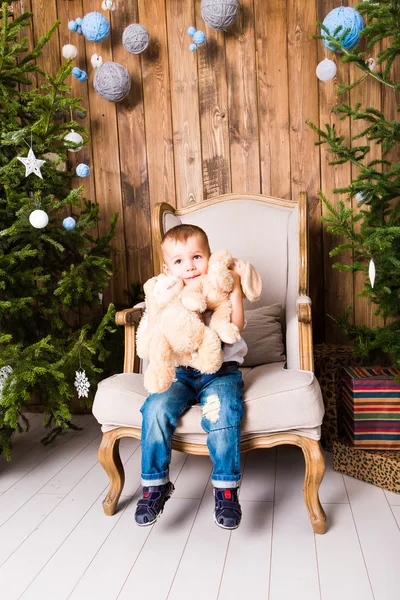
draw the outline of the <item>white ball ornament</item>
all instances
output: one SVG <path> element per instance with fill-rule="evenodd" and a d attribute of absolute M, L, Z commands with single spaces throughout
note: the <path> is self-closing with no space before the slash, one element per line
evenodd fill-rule
<path fill-rule="evenodd" d="M 40 209 L 35 209 L 29 216 L 29 221 L 32 226 L 38 229 L 45 228 L 49 221 L 49 218 L 46 212 Z"/>
<path fill-rule="evenodd" d="M 328 81 L 332 79 L 336 75 L 337 69 L 335 62 L 327 58 L 326 58 L 318 64 L 316 70 L 316 74 L 318 78 L 322 81 Z"/>
<path fill-rule="evenodd" d="M 72 44 L 67 44 L 63 46 L 62 50 L 62 54 L 65 59 L 69 59 L 74 58 L 78 55 L 78 51 L 76 47 Z"/>
<path fill-rule="evenodd" d="M 71 142 L 79 144 L 83 142 L 83 137 L 72 129 L 63 139 L 67 142 Z M 76 152 L 78 151 L 83 147 L 81 146 L 77 148 L 68 148 L 69 153 L 70 152 Z"/>

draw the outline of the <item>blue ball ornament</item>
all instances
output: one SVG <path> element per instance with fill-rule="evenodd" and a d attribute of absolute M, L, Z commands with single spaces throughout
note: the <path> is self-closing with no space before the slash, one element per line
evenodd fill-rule
<path fill-rule="evenodd" d="M 345 49 L 351 49 L 358 43 L 360 31 L 364 28 L 364 22 L 362 17 L 358 11 L 353 8 L 340 6 L 334 9 L 328 13 L 323 22 L 323 24 L 328 30 L 331 36 L 334 36 L 337 40 L 345 31 L 349 30 L 343 39 L 341 43 Z M 320 30 L 323 37 L 323 42 L 326 48 L 333 51 L 335 49 L 325 37 L 326 33 L 324 30 Z M 335 31 L 339 26 L 342 27 L 338 34 L 334 35 Z"/>
<path fill-rule="evenodd" d="M 71 31 L 77 31 L 78 27 L 78 24 L 73 20 L 72 20 L 68 22 L 68 29 Z"/>
<path fill-rule="evenodd" d="M 189 50 L 192 52 L 196 50 L 197 48 L 196 44 L 193 43 L 189 45 Z"/>
<path fill-rule="evenodd" d="M 193 41 L 196 45 L 200 45 L 204 43 L 206 40 L 206 36 L 204 32 L 200 30 L 197 30 L 193 36 Z"/>
<path fill-rule="evenodd" d="M 110 25 L 108 21 L 101 13 L 96 12 L 92 12 L 85 15 L 82 21 L 81 26 L 82 32 L 86 39 L 93 42 L 103 41 L 109 34 L 110 30 Z"/>
<path fill-rule="evenodd" d="M 75 228 L 76 224 L 76 222 L 74 218 L 72 217 L 67 217 L 63 220 L 62 224 L 64 228 L 68 231 L 72 230 Z"/>
<path fill-rule="evenodd" d="M 196 32 L 196 28 L 194 26 L 190 26 L 187 31 L 187 34 L 192 37 L 193 37 L 193 36 Z"/>
<path fill-rule="evenodd" d="M 90 174 L 90 170 L 89 166 L 84 163 L 81 163 L 77 165 L 76 169 L 76 173 L 79 177 L 83 178 L 88 176 Z"/>
<path fill-rule="evenodd" d="M 76 77 L 79 81 L 86 81 L 88 77 L 86 72 L 82 70 L 77 67 L 74 67 L 72 70 L 72 75 Z"/>
<path fill-rule="evenodd" d="M 81 26 L 83 21 L 83 19 L 79 17 L 75 19 L 76 24 L 79 26 Z"/>

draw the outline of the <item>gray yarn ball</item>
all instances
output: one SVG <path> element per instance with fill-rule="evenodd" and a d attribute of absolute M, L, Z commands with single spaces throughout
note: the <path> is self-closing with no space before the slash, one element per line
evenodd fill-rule
<path fill-rule="evenodd" d="M 110 61 L 111 62 L 106 62 L 100 67 L 96 71 L 94 79 L 94 89 L 103 98 L 112 102 L 117 102 L 122 100 L 129 93 L 131 85 L 131 80 L 128 71 L 120 64 Z"/>
<path fill-rule="evenodd" d="M 201 10 L 202 16 L 207 25 L 218 30 L 226 30 L 233 24 L 236 18 L 238 10 L 238 0 L 201 0 Z"/>
<path fill-rule="evenodd" d="M 147 30 L 144 26 L 134 23 L 126 27 L 123 33 L 122 40 L 123 45 L 128 52 L 135 54 L 139 54 L 144 51 L 147 47 L 149 43 L 150 36 Z"/>

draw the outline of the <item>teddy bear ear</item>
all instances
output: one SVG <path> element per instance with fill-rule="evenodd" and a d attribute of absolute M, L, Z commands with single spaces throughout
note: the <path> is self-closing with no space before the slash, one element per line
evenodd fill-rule
<path fill-rule="evenodd" d="M 260 276 L 253 265 L 248 262 L 241 259 L 236 259 L 235 257 L 233 270 L 239 273 L 241 281 L 241 286 L 244 294 L 249 301 L 254 302 L 259 301 L 262 291 L 262 281 Z"/>
<path fill-rule="evenodd" d="M 210 255 L 209 262 L 210 265 L 214 264 L 218 262 L 223 263 L 228 268 L 231 264 L 233 259 L 231 254 L 228 250 L 224 249 L 222 249 L 214 252 Z"/>

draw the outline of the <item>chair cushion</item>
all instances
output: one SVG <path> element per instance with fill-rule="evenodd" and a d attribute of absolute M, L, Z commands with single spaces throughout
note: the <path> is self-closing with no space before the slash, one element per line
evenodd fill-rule
<path fill-rule="evenodd" d="M 285 361 L 283 337 L 281 324 L 283 312 L 283 308 L 281 304 L 275 304 L 245 311 L 246 326 L 242 332 L 242 336 L 248 347 L 248 351 L 244 358 L 243 366 L 249 367 L 253 367 L 274 362 L 280 362 Z"/>
<path fill-rule="evenodd" d="M 321 393 L 318 382 L 312 372 L 307 371 L 283 369 L 283 363 L 272 363 L 249 369 L 243 369 L 245 414 L 242 424 L 242 438 L 252 437 L 256 434 L 295 430 L 300 435 L 303 429 L 306 435 L 318 439 L 324 411 Z M 141 428 L 141 417 L 140 408 L 148 395 L 143 385 L 143 376 L 139 374 L 118 374 L 101 381 L 98 387 L 93 407 L 93 413 L 104 431 L 121 426 Z M 174 438 L 194 443 L 206 443 L 206 436 L 201 426 L 201 407 L 197 405 L 188 410 L 179 421 Z"/>

